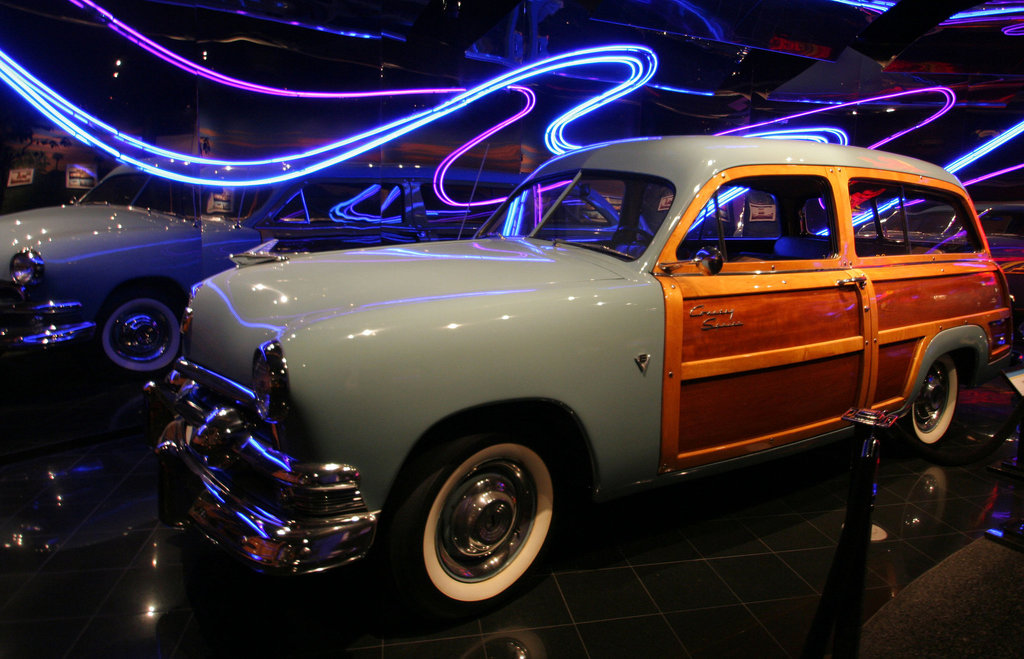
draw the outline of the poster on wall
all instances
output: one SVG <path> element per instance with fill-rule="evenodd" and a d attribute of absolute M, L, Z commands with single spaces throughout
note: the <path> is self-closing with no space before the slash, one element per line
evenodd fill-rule
<path fill-rule="evenodd" d="M 90 189 L 96 185 L 97 179 L 96 171 L 95 167 L 79 164 L 68 164 L 66 172 L 66 185 L 67 189 L 86 190 Z"/>
<path fill-rule="evenodd" d="M 34 180 L 34 168 L 20 168 L 18 169 L 11 169 L 9 172 L 7 184 L 7 188 L 31 185 Z"/>

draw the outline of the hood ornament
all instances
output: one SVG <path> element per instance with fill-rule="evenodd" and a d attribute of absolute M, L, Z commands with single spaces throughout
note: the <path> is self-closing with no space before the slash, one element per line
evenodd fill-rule
<path fill-rule="evenodd" d="M 643 375 L 645 374 L 650 361 L 650 354 L 645 353 L 638 355 L 633 359 Z"/>
<path fill-rule="evenodd" d="M 271 251 L 277 244 L 277 239 L 272 239 L 253 248 L 245 252 L 237 254 L 232 254 L 229 256 L 230 260 L 240 267 L 255 265 L 272 262 L 284 262 L 288 260 L 287 255 L 271 253 Z"/>

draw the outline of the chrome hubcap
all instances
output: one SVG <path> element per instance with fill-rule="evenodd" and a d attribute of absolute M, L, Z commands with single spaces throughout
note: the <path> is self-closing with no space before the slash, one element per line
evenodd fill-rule
<path fill-rule="evenodd" d="M 948 376 L 944 368 L 936 363 L 931 366 L 927 375 L 920 395 L 914 405 L 914 419 L 918 427 L 924 431 L 929 431 L 937 425 L 947 405 L 949 390 Z"/>
<path fill-rule="evenodd" d="M 476 581 L 488 578 L 498 572 L 513 559 L 529 532 L 536 508 L 536 495 L 528 474 L 517 464 L 504 460 L 495 460 L 477 466 L 454 487 L 445 502 L 438 525 L 437 550 L 443 566 L 452 577 L 462 581 Z"/>
<path fill-rule="evenodd" d="M 145 310 L 136 309 L 127 311 L 116 318 L 111 328 L 111 347 L 123 358 L 135 361 L 150 361 L 162 355 L 167 349 L 171 342 L 169 323 L 161 314 Z"/>

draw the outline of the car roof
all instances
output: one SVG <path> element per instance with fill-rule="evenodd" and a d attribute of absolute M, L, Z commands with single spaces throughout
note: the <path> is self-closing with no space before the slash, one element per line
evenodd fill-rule
<path fill-rule="evenodd" d="M 956 177 L 937 165 L 918 159 L 892 153 L 864 148 L 796 140 L 780 140 L 761 138 L 702 136 L 673 136 L 630 139 L 586 147 L 552 159 L 536 171 L 535 176 L 554 171 L 584 169 L 626 171 L 656 175 L 672 180 L 682 190 L 700 186 L 718 172 L 741 165 L 818 165 L 844 167 L 866 167 L 934 178 L 962 187 Z"/>

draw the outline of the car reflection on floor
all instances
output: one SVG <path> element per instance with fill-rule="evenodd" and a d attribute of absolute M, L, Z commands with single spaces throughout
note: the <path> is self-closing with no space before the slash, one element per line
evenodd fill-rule
<path fill-rule="evenodd" d="M 843 519 L 848 484 L 849 446 L 839 445 L 741 471 L 584 508 L 565 520 L 541 570 L 517 599 L 480 619 L 438 625 L 413 621 L 378 596 L 371 562 L 355 563 L 327 573 L 288 578 L 270 578 L 253 573 L 186 533 L 159 526 L 156 514 L 156 460 L 133 427 L 135 382 L 98 378 L 79 365 L 62 372 L 59 360 L 39 368 L 56 394 L 33 405 L 30 391 L 5 390 L 4 406 L 26 406 L 39 423 L 51 426 L 48 436 L 79 432 L 103 439 L 7 455 L 0 467 L 0 647 L 13 656 L 235 656 L 244 652 L 294 655 L 493 657 L 615 657 L 637 652 L 659 657 L 737 653 L 798 657 L 831 563 Z M 866 618 L 932 566 L 1005 520 L 1024 516 L 1024 498 L 1016 486 L 989 472 L 985 466 L 1016 455 L 1016 437 L 985 463 L 964 468 L 937 467 L 884 442 L 867 570 L 864 612 Z M 994 430 L 1016 399 L 1005 385 L 998 383 L 962 395 L 961 422 Z M 86 401 L 70 415 L 61 412 L 76 386 Z M 102 407 L 109 416 L 93 426 L 85 418 Z M 27 421 L 17 431 L 30 441 L 34 427 Z"/>

